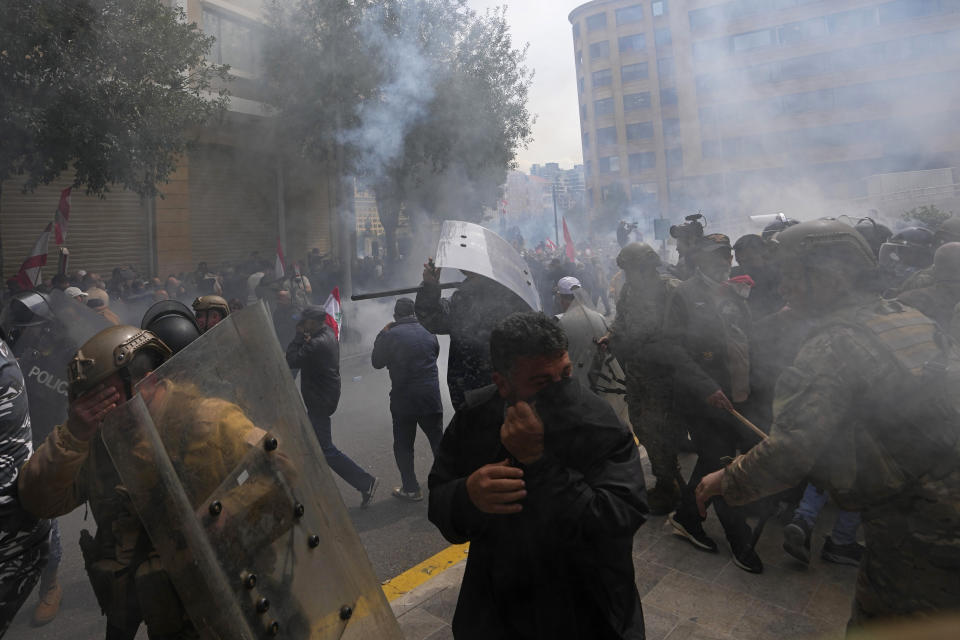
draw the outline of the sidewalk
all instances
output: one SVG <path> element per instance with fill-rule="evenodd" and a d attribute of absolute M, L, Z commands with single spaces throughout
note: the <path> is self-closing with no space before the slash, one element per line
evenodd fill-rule
<path fill-rule="evenodd" d="M 820 548 L 836 517 L 836 509 L 829 503 L 822 513 L 812 539 L 810 567 L 805 568 L 782 550 L 782 526 L 776 519 L 768 522 L 757 550 L 765 565 L 762 575 L 750 574 L 733 565 L 721 528 L 712 510 L 703 528 L 721 545 L 718 554 L 699 552 L 685 540 L 675 535 L 664 517 L 651 517 L 636 534 L 633 555 L 637 584 L 642 599 L 648 640 L 843 640 L 857 573 L 856 567 L 827 563 L 820 560 Z M 440 640 L 453 638 L 450 626 L 466 561 L 460 560 L 444 569 L 427 561 L 430 578 L 408 591 L 387 593 L 407 640 Z M 384 590 L 392 589 L 390 580 Z"/>

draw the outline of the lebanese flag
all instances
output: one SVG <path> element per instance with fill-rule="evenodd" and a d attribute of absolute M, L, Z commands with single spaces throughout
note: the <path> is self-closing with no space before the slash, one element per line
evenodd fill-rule
<path fill-rule="evenodd" d="M 54 224 L 55 240 L 55 245 L 63 245 L 66 238 L 70 214 L 71 200 L 70 201 L 72 186 L 61 191 L 60 199 L 55 214 Z"/>
<path fill-rule="evenodd" d="M 575 248 L 564 216 L 563 218 L 563 230 L 566 254 L 567 257 L 570 262 L 575 262 Z"/>
<path fill-rule="evenodd" d="M 37 240 L 31 253 L 23 262 L 18 272 L 12 279 L 16 281 L 24 290 L 30 290 L 36 287 L 41 282 L 41 268 L 46 265 L 47 261 L 48 247 L 50 236 L 53 231 L 53 223 L 48 223 L 44 231 Z"/>
<path fill-rule="evenodd" d="M 339 340 L 340 333 L 342 325 L 342 311 L 339 287 L 337 286 L 332 291 L 323 305 L 327 315 L 325 319 L 326 324 L 333 330 L 336 337 Z"/>
<path fill-rule="evenodd" d="M 277 241 L 277 250 L 275 264 L 275 278 L 279 279 L 284 277 L 285 273 L 285 262 L 282 245 L 280 238 L 278 236 Z"/>
<path fill-rule="evenodd" d="M 548 237 L 545 242 L 547 249 L 548 247 L 551 251 L 555 251 L 557 249 L 557 245 L 551 240 Z"/>

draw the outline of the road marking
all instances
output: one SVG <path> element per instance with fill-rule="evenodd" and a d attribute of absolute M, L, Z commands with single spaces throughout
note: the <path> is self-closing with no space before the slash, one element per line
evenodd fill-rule
<path fill-rule="evenodd" d="M 455 565 L 467 557 L 469 543 L 458 545 L 453 545 L 402 573 L 388 580 L 382 584 L 382 588 L 388 601 L 392 601 L 406 594 L 436 576 L 443 571 Z"/>

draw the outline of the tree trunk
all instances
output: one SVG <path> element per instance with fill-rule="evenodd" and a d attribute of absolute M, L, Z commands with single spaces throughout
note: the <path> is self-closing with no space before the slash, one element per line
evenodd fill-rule
<path fill-rule="evenodd" d="M 398 227 L 401 204 L 394 192 L 389 186 L 379 185 L 373 188 L 377 204 L 379 218 L 384 231 L 384 238 L 388 264 L 394 263 L 397 258 L 397 251 L 396 232 Z"/>

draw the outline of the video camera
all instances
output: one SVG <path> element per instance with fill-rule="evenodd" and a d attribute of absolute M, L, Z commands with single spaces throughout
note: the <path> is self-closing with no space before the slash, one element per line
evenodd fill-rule
<path fill-rule="evenodd" d="M 684 241 L 691 245 L 704 236 L 704 222 L 705 218 L 702 213 L 697 213 L 686 216 L 683 224 L 670 226 L 670 236 L 680 241 Z"/>
<path fill-rule="evenodd" d="M 638 228 L 638 222 L 634 221 L 630 222 L 629 222 L 625 225 L 628 232 L 632 232 Z"/>

